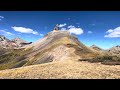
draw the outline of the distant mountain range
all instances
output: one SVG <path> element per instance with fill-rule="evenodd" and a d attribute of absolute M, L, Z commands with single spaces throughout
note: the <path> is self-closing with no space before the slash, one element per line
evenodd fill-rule
<path fill-rule="evenodd" d="M 111 55 L 116 55 L 120 57 L 120 46 L 118 45 L 116 46 L 115 46 L 109 49 L 108 51 L 110 54 Z"/>
<path fill-rule="evenodd" d="M 28 42 L 17 37 L 18 38 L 15 38 L 12 40 L 7 39 L 5 36 L 1 35 L 0 36 L 0 47 L 5 48 L 9 48 L 10 49 L 15 48 L 19 48 L 29 44 L 31 44 L 31 42 Z"/>
<path fill-rule="evenodd" d="M 91 48 L 98 51 L 101 51 L 104 50 L 94 44 L 91 46 L 89 47 Z"/>

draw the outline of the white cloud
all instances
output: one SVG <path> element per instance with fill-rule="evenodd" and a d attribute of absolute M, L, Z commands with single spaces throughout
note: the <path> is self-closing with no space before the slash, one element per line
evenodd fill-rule
<path fill-rule="evenodd" d="M 40 36 L 45 36 L 42 34 L 40 34 Z"/>
<path fill-rule="evenodd" d="M 65 22 L 64 24 L 60 24 L 59 27 L 63 27 L 67 25 Z"/>
<path fill-rule="evenodd" d="M 75 28 L 75 26 L 71 25 L 66 28 Z"/>
<path fill-rule="evenodd" d="M 2 16 L 0 16 L 0 18 L 5 18 Z"/>
<path fill-rule="evenodd" d="M 83 30 L 80 28 L 70 28 L 68 31 L 71 33 L 78 35 L 79 35 L 83 34 Z"/>
<path fill-rule="evenodd" d="M 120 27 L 118 27 L 114 29 L 109 29 L 106 33 L 108 34 L 103 37 L 114 38 L 120 37 Z"/>
<path fill-rule="evenodd" d="M 89 24 L 92 26 L 95 26 L 94 22 L 93 24 Z"/>
<path fill-rule="evenodd" d="M 29 33 L 33 34 L 38 35 L 38 32 L 33 30 L 33 29 L 22 27 L 17 27 L 15 26 L 11 28 L 18 32 L 24 33 L 28 33 L 31 34 Z"/>
<path fill-rule="evenodd" d="M 109 33 L 114 32 L 112 31 L 114 30 L 110 29 L 105 33 Z"/>
<path fill-rule="evenodd" d="M 92 31 L 88 31 L 89 34 L 94 33 Z"/>
<path fill-rule="evenodd" d="M 68 29 L 67 30 L 71 33 L 78 35 L 84 34 L 83 33 L 83 32 L 82 28 L 76 28 L 75 26 L 71 25 L 67 27 Z"/>
<path fill-rule="evenodd" d="M 5 17 L 1 16 L 0 16 L 0 21 Z"/>
<path fill-rule="evenodd" d="M 4 30 L 0 30 L 1 33 L 9 35 L 15 35 L 10 32 L 8 32 Z"/>
<path fill-rule="evenodd" d="M 61 28 L 61 30 L 66 30 L 66 28 Z"/>
<path fill-rule="evenodd" d="M 69 31 L 69 32 L 74 34 L 79 35 L 83 34 L 83 29 L 82 28 L 78 28 L 72 25 L 71 25 L 66 28 L 61 28 L 61 30 L 65 30 Z"/>

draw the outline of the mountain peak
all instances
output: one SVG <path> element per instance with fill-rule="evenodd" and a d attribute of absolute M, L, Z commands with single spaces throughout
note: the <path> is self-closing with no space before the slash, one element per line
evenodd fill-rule
<path fill-rule="evenodd" d="M 102 50 L 102 49 L 94 44 L 91 46 L 89 46 L 95 50 L 100 51 Z"/>
<path fill-rule="evenodd" d="M 53 31 L 58 31 L 59 29 L 59 25 L 57 23 L 56 26 L 55 26 Z"/>
<path fill-rule="evenodd" d="M 28 42 L 18 37 L 14 37 L 16 38 L 12 39 L 12 41 L 21 43 L 22 42 Z"/>
<path fill-rule="evenodd" d="M 6 36 L 1 35 L 0 36 L 0 41 L 8 41 L 10 40 L 5 37 Z"/>
<path fill-rule="evenodd" d="M 94 44 L 92 45 L 90 46 L 92 47 L 98 47 Z"/>
<path fill-rule="evenodd" d="M 5 36 L 1 35 L 0 36 L 0 47 L 3 48 L 12 48 L 10 49 L 15 48 L 19 48 L 32 43 L 33 42 L 28 42 L 18 37 L 15 38 L 11 40 L 7 39 Z"/>

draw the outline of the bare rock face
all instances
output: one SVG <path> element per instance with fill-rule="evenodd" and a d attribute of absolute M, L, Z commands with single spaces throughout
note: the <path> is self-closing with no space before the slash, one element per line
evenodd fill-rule
<path fill-rule="evenodd" d="M 6 36 L 1 35 L 0 36 L 0 41 L 8 41 L 10 40 L 5 37 Z"/>
<path fill-rule="evenodd" d="M 17 37 L 12 40 L 13 41 L 19 44 L 27 41 L 21 39 Z"/>
<path fill-rule="evenodd" d="M 5 36 L 1 35 L 0 36 L 0 47 L 3 48 L 8 48 L 17 47 L 17 44 L 14 42 L 6 38 Z"/>
<path fill-rule="evenodd" d="M 111 55 L 115 55 L 120 56 L 120 46 L 118 45 L 116 46 L 115 46 L 109 49 L 108 51 Z"/>
<path fill-rule="evenodd" d="M 2 48 L 11 49 L 23 47 L 23 46 L 31 44 L 33 42 L 27 42 L 19 38 L 15 38 L 12 40 L 7 39 L 5 36 L 1 35 L 0 36 L 0 47 Z"/>
<path fill-rule="evenodd" d="M 57 24 L 54 28 L 53 32 L 54 31 L 58 31 L 59 29 L 59 25 Z"/>
<path fill-rule="evenodd" d="M 23 46 L 31 44 L 33 42 L 28 42 L 24 40 L 23 40 L 20 38 L 17 37 L 12 40 L 12 41 L 16 43 L 18 47 L 23 47 Z"/>

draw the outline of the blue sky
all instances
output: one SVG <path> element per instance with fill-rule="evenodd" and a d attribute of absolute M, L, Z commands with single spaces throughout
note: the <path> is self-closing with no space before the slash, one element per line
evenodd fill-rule
<path fill-rule="evenodd" d="M 10 39 L 12 39 L 15 37 L 19 37 L 27 41 L 32 42 L 33 42 L 43 37 L 44 35 L 53 30 L 54 26 L 57 24 L 59 24 L 60 29 L 67 30 L 78 37 L 79 40 L 85 44 L 85 45 L 90 46 L 93 44 L 94 44 L 104 49 L 107 49 L 113 46 L 120 45 L 120 11 L 0 11 L 0 35 L 3 35 Z"/>

